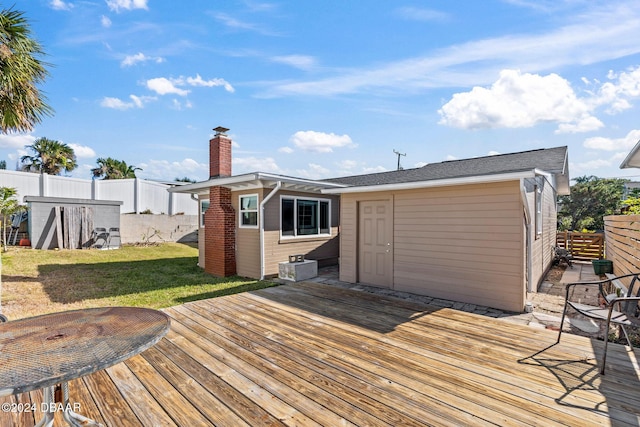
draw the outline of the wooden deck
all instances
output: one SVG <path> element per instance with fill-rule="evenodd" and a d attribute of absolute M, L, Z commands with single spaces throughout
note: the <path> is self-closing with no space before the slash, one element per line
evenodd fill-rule
<path fill-rule="evenodd" d="M 302 283 L 185 304 L 165 310 L 172 318 L 171 331 L 160 343 L 138 356 L 106 370 L 72 382 L 71 394 L 80 405 L 80 413 L 94 418 L 109 426 L 198 426 L 205 425 L 238 426 L 289 425 L 310 426 L 533 425 L 591 425 L 640 426 L 640 370 L 633 355 L 620 345 L 611 345 L 606 376 L 599 376 L 593 352 L 601 359 L 602 343 L 565 333 L 560 345 L 555 345 L 556 332 L 531 328 L 477 315 L 310 283 Z M 33 413 L 0 413 L 0 426 L 33 426 Z M 40 391 L 6 398 L 1 402 L 40 403 Z"/>

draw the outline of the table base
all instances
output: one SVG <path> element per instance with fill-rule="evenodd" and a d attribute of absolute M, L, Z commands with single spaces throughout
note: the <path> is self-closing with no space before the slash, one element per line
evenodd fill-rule
<path fill-rule="evenodd" d="M 63 418 L 69 426 L 76 427 L 90 426 L 95 427 L 105 427 L 101 424 L 82 415 L 75 413 L 71 408 L 69 401 L 69 387 L 67 381 L 62 384 L 62 392 Z M 43 391 L 43 409 L 45 409 L 43 417 L 36 425 L 35 427 L 53 427 L 55 411 L 56 413 L 58 406 L 55 397 L 55 387 L 46 387 Z"/>

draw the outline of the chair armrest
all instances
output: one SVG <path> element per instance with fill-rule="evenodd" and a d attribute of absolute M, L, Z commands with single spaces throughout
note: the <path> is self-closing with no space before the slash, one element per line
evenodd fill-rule
<path fill-rule="evenodd" d="M 640 301 L 640 296 L 636 296 L 632 297 L 621 297 L 613 298 L 610 302 L 611 305 L 613 305 L 618 302 L 638 301 Z"/>

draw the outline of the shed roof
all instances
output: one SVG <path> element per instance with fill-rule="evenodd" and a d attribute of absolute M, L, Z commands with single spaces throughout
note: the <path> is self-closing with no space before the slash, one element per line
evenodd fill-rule
<path fill-rule="evenodd" d="M 479 176 L 527 171 L 538 169 L 547 173 L 568 175 L 567 162 L 567 146 L 547 149 L 539 149 L 514 153 L 447 161 L 429 164 L 419 168 L 344 177 L 330 179 L 326 181 L 355 186 L 367 186 L 403 183 Z"/>

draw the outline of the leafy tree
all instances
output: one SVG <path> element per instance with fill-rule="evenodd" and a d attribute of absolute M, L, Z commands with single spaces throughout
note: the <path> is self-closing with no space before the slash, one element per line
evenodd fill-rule
<path fill-rule="evenodd" d="M 38 58 L 44 55 L 42 47 L 31 35 L 31 31 L 23 12 L 10 9 L 2 9 L 0 13 L 0 130 L 4 133 L 30 131 L 34 124 L 41 122 L 43 116 L 53 114 L 52 108 L 45 103 L 46 99 L 38 89 L 36 85 L 43 82 L 48 75 L 47 65 Z"/>
<path fill-rule="evenodd" d="M 632 197 L 630 196 L 622 202 L 622 203 L 625 208 L 624 210 L 623 208 L 623 213 L 627 215 L 636 215 L 640 214 L 640 197 Z"/>
<path fill-rule="evenodd" d="M 26 206 L 20 205 L 17 199 L 17 192 L 15 188 L 9 187 L 0 187 L 0 218 L 2 221 L 1 234 L 2 232 L 2 245 L 5 253 L 7 249 L 6 238 L 6 230 L 10 215 L 26 210 Z"/>
<path fill-rule="evenodd" d="M 117 160 L 110 157 L 105 158 L 98 158 L 96 161 L 98 166 L 92 169 L 91 172 L 94 178 L 111 179 L 119 179 L 136 178 L 135 170 L 142 170 L 142 169 L 131 165 L 127 165 L 125 161 Z"/>
<path fill-rule="evenodd" d="M 5 160 L 1 160 L 3 161 L 0 161 L 0 170 L 6 170 L 7 166 L 7 164 Z"/>
<path fill-rule="evenodd" d="M 584 176 L 575 178 L 575 183 L 571 188 L 571 194 L 567 196 L 560 196 L 559 229 L 564 230 L 604 230 L 604 216 L 618 213 L 622 205 L 622 197 L 624 190 L 624 183 L 628 180 L 615 178 L 599 178 L 595 176 Z"/>
<path fill-rule="evenodd" d="M 180 178 L 175 178 L 175 182 L 181 182 L 194 183 L 197 181 L 195 180 L 187 177 L 184 177 Z"/>
<path fill-rule="evenodd" d="M 51 140 L 45 137 L 42 137 L 35 140 L 33 144 L 24 147 L 34 152 L 31 156 L 27 155 L 20 157 L 23 164 L 23 170 L 27 171 L 38 172 L 53 175 L 59 175 L 63 170 L 67 172 L 71 171 L 77 167 L 76 157 L 73 148 L 64 143 L 55 140 Z"/>

